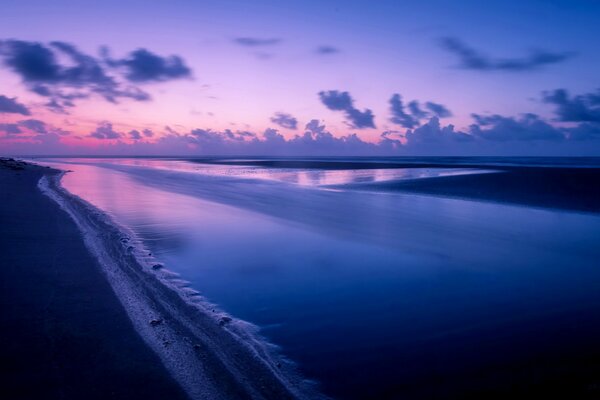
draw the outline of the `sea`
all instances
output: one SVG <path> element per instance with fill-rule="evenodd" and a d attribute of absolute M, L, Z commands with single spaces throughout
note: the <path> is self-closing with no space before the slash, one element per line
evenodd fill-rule
<path fill-rule="evenodd" d="M 588 167 L 598 160 L 498 158 L 490 159 L 403 159 L 404 167 L 390 167 L 396 159 L 338 159 L 328 168 L 329 159 L 278 160 L 241 158 L 147 158 L 38 158 L 33 161 L 68 171 L 61 180 L 64 188 L 107 213 L 117 223 L 127 227 L 159 261 L 217 307 L 260 328 L 260 335 L 279 349 L 307 379 L 314 380 L 322 392 L 336 399 L 387 399 L 464 398 L 532 390 L 558 382 L 584 386 L 582 390 L 597 390 L 600 386 L 600 214 L 423 194 L 359 190 L 362 183 L 410 180 L 454 175 L 492 173 L 500 165 L 563 165 Z"/>

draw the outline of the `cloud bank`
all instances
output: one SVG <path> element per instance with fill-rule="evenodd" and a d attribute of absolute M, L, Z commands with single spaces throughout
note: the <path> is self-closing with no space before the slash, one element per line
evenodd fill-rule
<path fill-rule="evenodd" d="M 198 128 L 183 132 L 167 127 L 157 134 L 149 129 L 118 129 L 109 121 L 101 121 L 93 131 L 85 135 L 96 143 L 96 147 L 90 149 L 89 154 L 157 155 L 236 155 L 324 156 L 383 155 L 499 155 L 598 154 L 600 150 L 599 91 L 571 96 L 564 88 L 542 93 L 542 100 L 553 107 L 556 124 L 536 114 L 528 113 L 515 116 L 472 114 L 472 124 L 460 131 L 451 124 L 443 125 L 439 117 L 450 115 L 450 111 L 440 103 L 411 101 L 405 107 L 399 94 L 394 94 L 390 101 L 392 117 L 403 129 L 382 132 L 377 142 L 366 141 L 353 132 L 340 136 L 333 135 L 321 121 L 314 119 L 304 126 L 303 131 L 290 137 L 270 128 L 262 132 L 238 130 L 215 130 Z M 86 154 L 84 144 L 78 145 L 79 136 L 48 125 L 42 121 L 30 118 L 0 125 L 0 139 L 4 153 L 47 154 Z M 353 100 L 347 92 L 329 91 L 319 95 L 328 108 L 346 113 L 348 118 L 352 118 Z M 298 121 L 292 115 L 279 112 L 272 117 L 272 121 L 287 129 L 298 128 Z"/>

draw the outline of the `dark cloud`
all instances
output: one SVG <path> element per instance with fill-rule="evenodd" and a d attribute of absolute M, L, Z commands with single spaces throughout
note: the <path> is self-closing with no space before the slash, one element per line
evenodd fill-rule
<path fill-rule="evenodd" d="M 144 129 L 142 132 L 145 137 L 153 137 L 154 135 L 153 131 L 149 129 Z"/>
<path fill-rule="evenodd" d="M 274 114 L 274 115 L 270 120 L 274 123 L 284 128 L 289 129 L 293 129 L 293 130 L 297 129 L 297 126 L 298 122 L 296 118 L 289 114 L 280 112 L 278 112 Z"/>
<path fill-rule="evenodd" d="M 21 120 L 15 123 L 3 124 L 0 125 L 0 130 L 10 135 L 15 134 L 20 134 L 23 136 L 38 138 L 49 135 L 54 136 L 64 136 L 69 134 L 69 132 L 63 130 L 49 125 L 43 121 L 36 119 L 24 119 L 26 120 Z"/>
<path fill-rule="evenodd" d="M 339 53 L 341 51 L 337 48 L 332 46 L 327 45 L 323 45 L 316 48 L 315 52 L 320 55 L 330 55 Z"/>
<path fill-rule="evenodd" d="M 600 89 L 593 93 L 578 95 L 571 98 L 566 89 L 558 89 L 556 90 L 543 93 L 543 101 L 556 106 L 556 113 L 558 120 L 566 122 L 600 122 Z"/>
<path fill-rule="evenodd" d="M 99 139 L 118 139 L 122 137 L 122 134 L 114 130 L 112 124 L 109 122 L 102 122 L 97 126 L 96 130 L 87 136 Z"/>
<path fill-rule="evenodd" d="M 64 113 L 69 108 L 74 106 L 76 101 L 95 95 L 99 95 L 109 102 L 116 102 L 120 99 L 131 99 L 137 101 L 147 101 L 151 99 L 149 94 L 131 83 L 157 82 L 191 76 L 191 71 L 178 56 L 161 57 L 143 49 L 136 50 L 123 59 L 111 60 L 106 56 L 107 50 L 104 58 L 98 58 L 84 53 L 71 44 L 57 41 L 47 44 L 18 40 L 0 40 L 0 57 L 3 61 L 4 65 L 20 76 L 23 82 L 31 92 L 49 98 L 46 106 L 53 111 Z"/>
<path fill-rule="evenodd" d="M 160 136 L 156 145 L 153 149 L 167 149 L 172 153 L 187 154 L 232 155 L 343 155 L 378 154 L 385 146 L 366 142 L 354 134 L 338 137 L 329 132 L 318 120 L 311 120 L 306 126 L 303 133 L 288 139 L 276 130 L 270 128 L 261 133 L 228 130 L 218 131 L 207 129 L 195 129 L 185 133 L 179 133 L 171 129 L 167 130 L 164 135 Z M 145 142 L 137 142 L 136 146 L 145 146 Z M 146 150 L 152 151 L 156 154 L 156 150 Z"/>
<path fill-rule="evenodd" d="M 390 105 L 390 109 L 392 116 L 390 119 L 390 121 L 396 124 L 400 125 L 405 128 L 411 129 L 419 125 L 419 121 L 410 114 L 405 112 L 404 106 L 401 95 L 397 94 L 394 94 L 389 101 Z"/>
<path fill-rule="evenodd" d="M 408 102 L 408 108 L 411 114 L 416 120 L 420 120 L 426 118 L 428 115 L 428 113 L 424 111 L 420 108 L 419 102 L 415 100 Z"/>
<path fill-rule="evenodd" d="M 441 126 L 438 117 L 431 117 L 428 122 L 413 130 L 408 130 L 405 135 L 407 146 L 411 146 L 425 144 L 448 144 L 464 142 L 470 142 L 474 140 L 473 136 L 460 131 L 455 131 L 453 125 Z"/>
<path fill-rule="evenodd" d="M 191 69 L 187 67 L 181 57 L 173 55 L 166 57 L 162 57 L 142 48 L 131 52 L 126 58 L 116 60 L 108 59 L 108 63 L 112 66 L 122 67 L 126 70 L 125 77 L 129 81 L 138 83 L 147 82 L 158 82 L 191 77 Z"/>
<path fill-rule="evenodd" d="M 56 102 L 70 107 L 72 99 L 83 98 L 89 95 L 82 90 L 88 89 L 112 100 L 125 94 L 121 90 L 113 78 L 107 75 L 97 59 L 79 52 L 73 45 L 62 42 L 52 42 L 47 46 L 40 43 L 15 40 L 0 41 L 0 54 L 4 60 L 5 65 L 21 76 L 24 83 L 34 92 L 40 95 L 53 98 Z M 68 59 L 68 63 L 64 65 L 59 62 L 60 57 Z M 69 92 L 64 92 L 65 88 L 73 89 Z"/>
<path fill-rule="evenodd" d="M 432 102 L 425 102 L 425 107 L 435 116 L 439 118 L 442 118 L 451 117 L 452 115 L 451 111 L 447 108 L 444 105 Z"/>
<path fill-rule="evenodd" d="M 138 140 L 142 139 L 142 134 L 137 130 L 131 130 L 129 133 L 129 137 L 134 140 Z"/>
<path fill-rule="evenodd" d="M 342 92 L 335 90 L 331 90 L 329 91 L 323 91 L 319 92 L 319 96 L 322 103 L 329 109 L 335 111 L 343 111 L 351 127 L 359 129 L 364 128 L 375 128 L 374 119 L 374 115 L 370 109 L 366 109 L 363 111 L 356 109 L 353 104 L 353 100 L 348 92 Z"/>
<path fill-rule="evenodd" d="M 566 134 L 569 140 L 579 141 L 584 140 L 600 140 L 600 123 L 589 123 L 585 122 L 587 123 L 582 123 L 574 127 L 566 129 Z"/>
<path fill-rule="evenodd" d="M 29 109 L 24 105 L 16 101 L 16 98 L 10 98 L 0 94 L 0 113 L 12 113 L 24 115 L 30 115 Z"/>
<path fill-rule="evenodd" d="M 565 139 L 565 135 L 560 129 L 556 128 L 544 121 L 537 115 L 529 113 L 517 118 L 497 115 L 483 116 L 476 114 L 471 114 L 476 123 L 471 126 L 469 132 L 473 136 L 492 141 L 560 141 Z"/>
<path fill-rule="evenodd" d="M 390 121 L 405 128 L 412 129 L 421 125 L 421 121 L 425 119 L 434 117 L 443 118 L 451 116 L 452 114 L 444 105 L 432 102 L 426 102 L 425 105 L 426 111 L 421 107 L 418 101 L 414 100 L 409 102 L 406 106 L 407 112 L 400 94 L 394 94 L 389 101 L 390 105 L 391 116 Z"/>
<path fill-rule="evenodd" d="M 282 41 L 278 38 L 266 38 L 244 37 L 238 37 L 233 40 L 236 44 L 244 46 L 252 47 L 267 46 L 278 44 Z"/>
<path fill-rule="evenodd" d="M 39 134 L 43 134 L 47 133 L 47 128 L 45 122 L 35 119 L 26 119 L 28 120 L 23 120 L 19 122 L 19 126 L 20 125 L 30 130 Z"/>
<path fill-rule="evenodd" d="M 0 132 L 2 132 L 6 134 L 7 135 L 13 135 L 22 133 L 22 131 L 17 123 L 0 123 Z"/>
<path fill-rule="evenodd" d="M 514 72 L 535 70 L 548 65 L 555 64 L 568 60 L 574 56 L 574 53 L 567 52 L 557 53 L 551 52 L 544 50 L 532 50 L 526 57 L 518 58 L 503 58 L 494 59 L 472 48 L 457 38 L 447 37 L 441 39 L 440 44 L 447 50 L 458 56 L 460 68 L 485 71 L 512 71 Z"/>

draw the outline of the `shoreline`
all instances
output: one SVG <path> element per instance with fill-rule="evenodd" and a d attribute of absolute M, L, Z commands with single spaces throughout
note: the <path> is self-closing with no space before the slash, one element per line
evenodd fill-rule
<path fill-rule="evenodd" d="M 140 400 L 158 396 L 163 398 L 184 399 L 188 397 L 165 369 L 159 359 L 146 345 L 135 331 L 126 313 L 103 274 L 97 261 L 89 252 L 76 225 L 55 203 L 40 192 L 36 186 L 41 176 L 52 176 L 60 171 L 13 160 L 0 158 L 0 245 L 2 257 L 0 272 L 0 359 L 0 397 L 9 399 L 125 399 Z"/>
<path fill-rule="evenodd" d="M 600 186 L 596 184 L 600 179 L 600 168 L 518 168 L 511 170 L 499 170 L 494 172 L 478 173 L 400 180 L 329 186 L 333 188 L 390 193 L 407 193 L 506 204 L 526 206 L 547 209 L 579 212 L 596 214 L 600 212 Z"/>
<path fill-rule="evenodd" d="M 251 324 L 233 318 L 207 302 L 185 284 L 177 275 L 158 265 L 129 231 L 113 222 L 106 214 L 79 198 L 67 192 L 59 183 L 64 173 L 43 174 L 37 185 L 40 190 L 60 206 L 76 224 L 88 250 L 98 261 L 102 271 L 118 300 L 124 308 L 135 330 L 149 349 L 160 358 L 162 365 L 191 399 L 288 399 L 325 398 L 316 392 L 316 385 L 300 376 L 292 363 L 278 354 L 275 346 L 262 339 L 257 333 L 258 329 Z"/>
<path fill-rule="evenodd" d="M 99 260 L 110 283 L 133 323 L 136 330 L 148 345 L 161 359 L 166 368 L 192 399 L 291 399 L 318 398 L 317 392 L 311 393 L 310 397 L 305 397 L 304 392 L 311 392 L 311 384 L 296 374 L 291 363 L 282 357 L 277 356 L 274 346 L 258 337 L 256 327 L 244 321 L 237 320 L 222 312 L 187 288 L 177 275 L 163 268 L 156 268 L 149 254 L 133 236 L 102 212 L 83 200 L 67 192 L 60 184 L 61 175 L 41 180 L 39 185 L 43 192 L 57 202 L 75 221 L 82 233 L 88 249 Z"/>

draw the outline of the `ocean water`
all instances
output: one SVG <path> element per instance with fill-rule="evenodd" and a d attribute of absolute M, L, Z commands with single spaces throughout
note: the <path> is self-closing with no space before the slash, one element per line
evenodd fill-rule
<path fill-rule="evenodd" d="M 454 398 L 478 391 L 504 391 L 527 382 L 544 384 L 554 376 L 587 378 L 600 370 L 592 360 L 600 354 L 597 338 L 600 334 L 600 217 L 596 215 L 421 195 L 345 190 L 341 184 L 404 179 L 467 173 L 489 173 L 488 169 L 477 170 L 438 168 L 325 170 L 313 168 L 284 168 L 203 163 L 187 159 L 45 159 L 46 164 L 72 171 L 63 178 L 63 187 L 110 214 L 117 221 L 133 230 L 156 257 L 209 300 L 235 316 L 260 326 L 262 335 L 280 347 L 282 352 L 297 364 L 304 375 L 319 382 L 323 392 L 338 399 L 397 398 Z"/>

